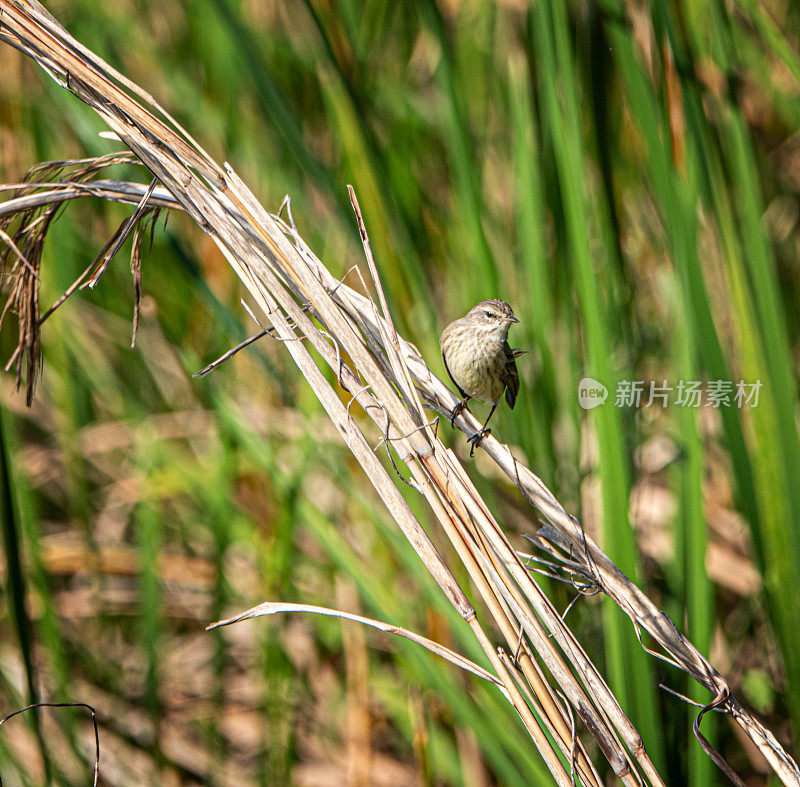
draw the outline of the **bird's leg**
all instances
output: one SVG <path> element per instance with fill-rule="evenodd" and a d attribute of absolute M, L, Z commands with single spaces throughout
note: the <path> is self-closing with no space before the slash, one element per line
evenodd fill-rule
<path fill-rule="evenodd" d="M 458 403 L 454 407 L 449 416 L 451 427 L 454 427 L 454 421 L 457 416 L 466 408 L 468 402 L 471 397 L 469 395 L 465 395 L 463 399 Z"/>
<path fill-rule="evenodd" d="M 491 430 L 487 428 L 488 423 L 492 416 L 499 402 L 495 402 L 489 414 L 480 431 L 467 440 L 471 444 L 470 457 L 472 457 L 475 449 L 480 443 L 484 436 L 485 436 L 491 432 Z"/>

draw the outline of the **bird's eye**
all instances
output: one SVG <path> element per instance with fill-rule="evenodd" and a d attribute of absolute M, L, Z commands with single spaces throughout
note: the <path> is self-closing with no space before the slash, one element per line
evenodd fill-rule
<path fill-rule="evenodd" d="M 486 316 L 491 318 L 495 316 L 491 310 L 485 310 L 484 313 Z"/>

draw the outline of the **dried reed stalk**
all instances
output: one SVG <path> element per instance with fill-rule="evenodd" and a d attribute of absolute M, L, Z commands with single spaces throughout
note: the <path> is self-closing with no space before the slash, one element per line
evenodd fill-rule
<path fill-rule="evenodd" d="M 389 313 L 355 196 L 351 195 L 378 304 L 335 279 L 305 244 L 293 224 L 267 212 L 228 165 L 221 167 L 147 94 L 69 36 L 37 1 L 0 0 L 0 38 L 35 59 L 54 79 L 94 109 L 163 187 L 101 181 L 16 194 L 17 211 L 33 209 L 43 197 L 59 202 L 92 193 L 139 206 L 181 206 L 214 241 L 248 289 L 274 336 L 280 338 L 406 537 L 452 604 L 470 625 L 504 689 L 559 786 L 579 782 L 599 787 L 601 780 L 577 737 L 573 713 L 583 722 L 623 784 L 663 784 L 639 736 L 594 665 L 533 578 L 474 487 L 456 456 L 442 444 L 424 408 L 447 414 L 457 399 L 432 372 L 415 347 L 398 336 Z M 679 631 L 582 531 L 542 482 L 491 435 L 481 445 L 547 521 L 532 541 L 588 588 L 602 590 L 629 615 L 637 631 L 646 630 L 661 650 L 652 654 L 684 670 L 715 695 L 714 708 L 730 714 L 760 750 L 784 784 L 800 783 L 800 771 L 771 733 L 736 701 L 724 679 Z M 399 492 L 397 478 L 378 459 L 361 428 L 306 349 L 306 341 L 337 374 L 338 384 L 365 410 L 408 469 L 410 482 L 425 498 L 459 556 L 509 650 L 495 648 L 470 603 Z M 39 321 L 34 321 L 29 344 L 20 344 L 36 367 Z M 27 308 L 37 309 L 38 278 L 28 277 Z M 455 422 L 468 435 L 480 425 L 467 410 Z M 15 252 L 21 279 L 28 268 Z M 543 730 L 549 731 L 559 751 L 552 749 Z"/>

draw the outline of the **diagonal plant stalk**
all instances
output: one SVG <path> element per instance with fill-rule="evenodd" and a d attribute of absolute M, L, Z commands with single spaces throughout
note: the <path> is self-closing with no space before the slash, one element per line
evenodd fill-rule
<path fill-rule="evenodd" d="M 663 783 L 648 757 L 643 743 L 601 676 L 509 542 L 457 459 L 441 442 L 422 405 L 447 414 L 457 399 L 431 371 L 415 348 L 396 334 L 364 230 L 360 225 L 372 283 L 382 306 L 336 280 L 305 244 L 294 226 L 267 212 L 229 166 L 221 167 L 147 94 L 73 39 L 38 3 L 31 0 L 0 0 L 0 37 L 34 59 L 60 84 L 93 108 L 162 185 L 153 190 L 152 199 L 181 206 L 221 250 L 292 357 L 403 532 L 452 604 L 467 621 L 555 780 L 560 785 L 572 784 L 569 770 L 584 784 L 600 785 L 600 779 L 577 738 L 572 712 L 583 721 L 623 784 Z M 606 593 L 629 615 L 637 632 L 646 631 L 661 650 L 655 654 L 687 672 L 713 694 L 715 708 L 730 714 L 761 751 L 784 784 L 798 783 L 800 771 L 769 731 L 734 699 L 725 680 L 654 604 L 598 548 L 540 480 L 491 434 L 481 446 L 547 521 L 534 539 L 551 557 L 559 555 L 582 572 L 586 581 Z M 366 412 L 409 470 L 412 483 L 425 498 L 454 547 L 514 658 L 496 649 L 471 604 L 400 493 L 397 481 L 378 459 L 357 422 L 307 350 L 307 341 L 336 374 L 338 382 Z M 117 189 L 107 181 L 96 193 L 139 204 L 146 193 L 130 184 Z M 475 432 L 480 424 L 466 411 L 455 422 L 467 435 Z M 51 189 L 53 199 L 66 197 L 59 189 Z M 545 729 L 554 737 L 555 749 L 548 740 Z M 541 658 L 549 677 L 535 662 Z"/>

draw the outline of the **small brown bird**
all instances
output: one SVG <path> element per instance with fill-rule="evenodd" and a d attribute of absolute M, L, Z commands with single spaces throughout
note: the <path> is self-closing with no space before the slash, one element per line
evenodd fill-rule
<path fill-rule="evenodd" d="M 440 343 L 445 369 L 463 398 L 454 408 L 450 415 L 451 427 L 456 418 L 465 408 L 471 397 L 493 404 L 491 410 L 481 430 L 470 438 L 471 456 L 483 437 L 491 431 L 486 427 L 504 393 L 509 406 L 513 409 L 519 388 L 519 377 L 515 359 L 525 351 L 511 349 L 507 341 L 510 324 L 518 322 L 509 304 L 499 299 L 490 299 L 478 303 L 463 317 L 449 324 L 442 333 Z"/>

